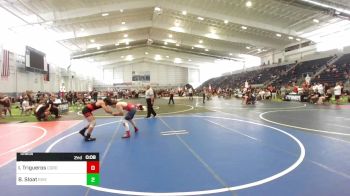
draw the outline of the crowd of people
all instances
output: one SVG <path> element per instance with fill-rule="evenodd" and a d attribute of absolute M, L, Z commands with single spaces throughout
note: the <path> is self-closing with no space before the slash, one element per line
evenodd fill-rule
<path fill-rule="evenodd" d="M 304 82 L 299 86 L 295 83 L 284 85 L 278 87 L 271 85 L 266 86 L 268 87 L 252 87 L 252 85 L 243 85 L 239 88 L 214 88 L 211 90 L 211 94 L 226 98 L 234 97 L 242 99 L 242 104 L 253 104 L 257 101 L 266 100 L 274 100 L 278 99 L 286 101 L 290 101 L 290 95 L 296 95 L 299 97 L 298 101 L 307 102 L 314 104 L 320 104 L 329 103 L 333 95 L 336 104 L 340 104 L 343 96 L 348 96 L 348 102 L 350 102 L 350 93 L 348 89 L 347 91 L 343 82 L 337 82 L 336 85 L 332 86 L 327 83 L 323 84 L 319 82 L 311 84 L 307 82 Z"/>
<path fill-rule="evenodd" d="M 187 96 L 189 100 L 193 100 L 193 96 L 202 97 L 203 104 L 214 96 L 222 97 L 226 99 L 233 97 L 241 98 L 243 104 L 255 104 L 256 101 L 281 99 L 289 102 L 291 94 L 300 96 L 300 101 L 316 104 L 323 104 L 329 102 L 334 95 L 335 103 L 340 104 L 342 96 L 349 96 L 349 91 L 345 87 L 344 82 L 337 82 L 336 85 L 330 85 L 327 83 L 315 82 L 311 84 L 310 81 L 305 81 L 300 85 L 294 82 L 285 85 L 277 86 L 272 84 L 265 87 L 248 85 L 248 81 L 239 87 L 213 87 L 209 86 L 195 89 L 191 87 L 188 88 L 184 87 L 152 90 L 152 93 L 149 92 L 150 86 L 145 89 L 114 89 L 111 91 L 98 91 L 95 89 L 89 92 L 70 92 L 65 93 L 61 92 L 57 93 L 37 92 L 27 91 L 16 97 L 10 97 L 0 93 L 0 119 L 8 115 L 12 116 L 11 104 L 17 102 L 22 115 L 35 115 L 38 121 L 47 121 L 50 117 L 59 118 L 61 117 L 58 105 L 62 103 L 68 103 L 69 106 L 74 106 L 78 111 L 83 109 L 87 104 L 94 103 L 103 98 L 108 97 L 115 99 L 125 99 L 145 97 L 147 105 L 147 118 L 152 115 L 157 116 L 153 108 L 154 98 L 159 97 L 169 97 L 168 104 L 175 104 L 174 96 L 180 97 Z"/>

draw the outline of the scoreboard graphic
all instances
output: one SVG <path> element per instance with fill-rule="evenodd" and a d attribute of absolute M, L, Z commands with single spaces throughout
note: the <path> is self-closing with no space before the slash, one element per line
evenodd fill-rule
<path fill-rule="evenodd" d="M 19 185 L 89 185 L 98 186 L 100 182 L 100 176 L 99 153 L 17 153 L 16 172 L 16 184 Z"/>

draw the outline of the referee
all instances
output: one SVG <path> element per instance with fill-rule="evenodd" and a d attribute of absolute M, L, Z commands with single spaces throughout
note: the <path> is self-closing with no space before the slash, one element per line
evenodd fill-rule
<path fill-rule="evenodd" d="M 145 93 L 146 100 L 147 106 L 147 114 L 146 118 L 150 118 L 151 114 L 152 114 L 154 118 L 156 115 L 156 113 L 153 108 L 154 100 L 154 94 L 153 89 L 149 86 L 151 85 L 147 85 L 146 87 L 147 89 Z"/>

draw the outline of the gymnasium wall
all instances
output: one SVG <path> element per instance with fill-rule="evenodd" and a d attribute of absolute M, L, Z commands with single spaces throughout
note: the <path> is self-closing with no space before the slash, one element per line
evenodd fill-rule
<path fill-rule="evenodd" d="M 24 57 L 20 55 L 10 52 L 9 61 L 10 69 L 10 73 L 8 77 L 1 77 L 0 82 L 0 92 L 5 93 L 9 95 L 14 96 L 19 93 L 29 90 L 36 92 L 38 91 L 45 92 L 58 92 L 62 86 L 63 83 L 66 91 L 74 90 L 75 91 L 85 91 L 92 87 L 93 82 L 92 78 L 87 78 L 77 77 L 75 73 L 70 73 L 66 71 L 66 70 L 50 64 L 50 81 L 44 81 L 44 74 L 26 71 L 25 66 Z M 0 71 L 2 71 L 3 59 L 3 51 L 4 50 L 0 49 Z"/>
<path fill-rule="evenodd" d="M 135 62 L 133 65 L 133 63 L 125 65 L 116 65 L 103 68 L 103 82 L 107 85 L 111 85 L 115 83 L 132 83 L 137 86 L 148 83 L 149 82 L 138 82 L 132 81 L 133 72 L 136 74 L 145 73 L 149 72 L 150 76 L 150 83 L 155 86 L 177 86 L 187 84 L 189 80 L 189 72 L 187 67 L 183 67 L 151 62 Z M 190 73 L 193 75 L 193 71 Z"/>

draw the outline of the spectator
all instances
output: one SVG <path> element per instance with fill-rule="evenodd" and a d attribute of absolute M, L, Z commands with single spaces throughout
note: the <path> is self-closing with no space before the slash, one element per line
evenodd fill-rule
<path fill-rule="evenodd" d="M 341 103 L 340 102 L 341 94 L 342 87 L 341 87 L 339 82 L 337 82 L 335 87 L 334 88 L 334 92 L 336 103 L 337 104 Z"/>
<path fill-rule="evenodd" d="M 55 96 L 53 93 L 48 99 L 46 102 L 46 106 L 44 107 L 48 108 L 48 110 L 49 112 L 54 114 L 55 116 L 55 118 L 60 118 L 61 116 L 59 115 L 59 111 L 57 107 L 54 104 Z"/>
<path fill-rule="evenodd" d="M 10 116 L 11 117 L 12 117 L 11 104 L 11 99 L 9 97 L 5 97 L 3 102 L 2 102 L 4 109 L 3 108 L 4 112 L 5 117 L 7 115 L 7 111 L 9 112 Z"/>
<path fill-rule="evenodd" d="M 191 86 L 188 90 L 189 96 L 189 100 L 193 100 L 193 90 Z"/>
<path fill-rule="evenodd" d="M 30 106 L 29 100 L 27 96 L 25 96 L 22 103 L 22 110 L 25 115 L 30 115 L 33 111 L 34 107 L 32 106 Z"/>

